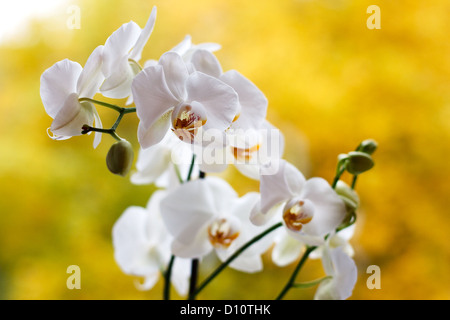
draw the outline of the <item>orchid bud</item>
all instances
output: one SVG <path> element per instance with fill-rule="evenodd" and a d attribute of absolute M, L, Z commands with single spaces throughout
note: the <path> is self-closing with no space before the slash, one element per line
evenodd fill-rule
<path fill-rule="evenodd" d="M 346 207 L 347 211 L 351 213 L 357 209 L 359 205 L 359 197 L 357 193 L 348 185 L 343 181 L 339 180 L 336 185 L 335 190 L 336 192 L 344 202 Z"/>
<path fill-rule="evenodd" d="M 369 154 L 373 154 L 377 148 L 378 147 L 378 143 L 374 140 L 372 139 L 368 139 L 361 142 L 357 149 L 357 151 L 360 151 Z"/>
<path fill-rule="evenodd" d="M 358 175 L 364 172 L 369 170 L 374 166 L 374 162 L 371 156 L 368 154 L 364 152 L 358 151 L 353 151 L 348 153 L 349 159 L 348 157 L 347 169 L 351 174 Z"/>
<path fill-rule="evenodd" d="M 126 176 L 131 168 L 133 162 L 134 154 L 132 146 L 127 140 L 122 140 L 113 144 L 107 154 L 106 161 L 107 167 L 112 173 L 117 174 L 122 176 Z"/>

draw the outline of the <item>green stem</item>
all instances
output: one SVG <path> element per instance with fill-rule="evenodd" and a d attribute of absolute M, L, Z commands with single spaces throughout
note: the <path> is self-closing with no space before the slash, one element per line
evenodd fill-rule
<path fill-rule="evenodd" d="M 79 102 L 83 102 L 86 101 L 112 109 L 118 112 L 121 112 L 123 108 L 116 105 L 111 104 L 101 101 L 89 98 L 85 98 L 85 97 L 79 99 Z"/>
<path fill-rule="evenodd" d="M 172 255 L 169 262 L 168 267 L 164 275 L 164 279 L 165 281 L 164 286 L 164 290 L 163 294 L 164 300 L 170 300 L 170 282 L 173 264 L 176 256 Z"/>
<path fill-rule="evenodd" d="M 334 190 L 340 178 L 345 171 L 345 167 L 344 166 L 341 170 L 337 171 L 337 172 L 332 184 L 332 187 Z"/>
<path fill-rule="evenodd" d="M 322 278 L 310 281 L 301 283 L 294 283 L 292 286 L 292 288 L 299 288 L 303 289 L 305 288 L 309 288 L 318 284 L 325 280 L 333 278 L 330 276 L 324 276 L 326 277 L 322 277 Z"/>
<path fill-rule="evenodd" d="M 197 258 L 193 259 L 192 258 L 191 267 L 190 285 L 189 287 L 188 300 L 195 300 L 197 283 L 198 279 L 199 263 L 199 259 Z"/>
<path fill-rule="evenodd" d="M 245 244 L 241 247 L 224 262 L 211 273 L 210 276 L 205 279 L 198 287 L 196 291 L 195 290 L 195 295 L 198 295 L 212 280 L 232 262 L 244 251 L 253 244 L 258 241 L 265 236 L 276 229 L 282 226 L 281 221 L 261 233 L 250 240 Z"/>
<path fill-rule="evenodd" d="M 316 246 L 312 246 L 312 247 L 308 246 L 301 259 L 297 265 L 291 276 L 289 280 L 286 284 L 285 286 L 276 299 L 277 300 L 281 300 L 289 290 L 290 289 L 295 285 L 295 280 L 300 270 L 305 262 L 309 256 L 310 253 L 317 248 Z"/>
<path fill-rule="evenodd" d="M 355 189 L 356 183 L 358 176 L 359 175 L 354 175 L 353 178 L 351 186 L 351 189 Z"/>
<path fill-rule="evenodd" d="M 186 181 L 190 181 L 191 179 L 192 174 L 194 165 L 195 163 L 195 159 L 196 155 L 194 154 L 193 153 L 192 158 Z"/>
<path fill-rule="evenodd" d="M 82 128 L 82 134 L 86 134 L 89 132 L 99 132 L 103 133 L 110 134 L 115 140 L 120 141 L 123 139 L 117 135 L 115 131 L 115 129 L 109 129 L 97 128 L 86 125 L 85 124 Z"/>

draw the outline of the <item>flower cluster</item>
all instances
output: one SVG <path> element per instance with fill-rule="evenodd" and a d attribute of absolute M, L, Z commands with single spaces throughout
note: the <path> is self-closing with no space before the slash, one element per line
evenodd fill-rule
<path fill-rule="evenodd" d="M 322 260 L 326 276 L 311 283 L 318 284 L 315 299 L 346 299 L 351 296 L 358 275 L 350 241 L 360 200 L 354 189 L 357 176 L 373 167 L 372 153 L 377 149 L 375 141 L 365 140 L 353 151 L 339 156 L 335 179 L 331 185 L 325 179 L 317 177 L 307 179 L 294 165 L 283 159 L 284 135 L 266 119 L 268 100 L 255 84 L 236 70 L 224 71 L 214 52 L 222 47 L 217 43 L 193 44 L 189 35 L 158 58 L 140 64 L 143 50 L 155 26 L 157 10 L 155 6 L 142 30 L 134 21 L 124 24 L 91 53 L 84 67 L 67 59 L 57 62 L 42 74 L 40 92 L 44 108 L 53 121 L 48 131 L 51 139 L 60 140 L 95 132 L 94 149 L 101 141 L 102 134 L 110 134 L 116 141 L 107 154 L 107 166 L 112 173 L 126 176 L 132 168 L 134 157 L 133 145 L 116 134 L 116 129 L 126 114 L 136 113 L 139 120 L 137 131 L 139 151 L 134 170 L 130 175 L 131 182 L 139 185 L 154 184 L 159 188 L 151 196 L 146 208 L 134 206 L 127 208 L 113 226 L 112 232 L 115 260 L 124 273 L 145 279 L 143 283 L 137 283 L 138 288 L 145 290 L 151 289 L 163 273 L 165 284 L 164 298 L 169 298 L 169 288 L 172 283 L 180 294 L 193 298 L 226 267 L 249 273 L 263 270 L 263 254 L 271 250 L 272 262 L 281 267 L 293 263 L 301 257 L 298 267 L 278 297 L 283 298 L 287 291 L 302 285 L 295 282 L 296 275 L 307 258 Z M 245 176 L 259 181 L 260 189 L 240 196 L 227 181 L 214 174 L 223 171 L 232 164 Z M 215 254 L 222 264 L 202 283 L 197 285 L 198 266 L 208 254 Z M 104 129 L 95 105 L 109 108 L 118 112 L 118 119 L 110 129 Z M 94 99 L 96 93 L 112 99 L 126 99 L 126 108 Z M 348 186 L 340 178 L 345 171 L 354 176 L 352 186 Z"/>

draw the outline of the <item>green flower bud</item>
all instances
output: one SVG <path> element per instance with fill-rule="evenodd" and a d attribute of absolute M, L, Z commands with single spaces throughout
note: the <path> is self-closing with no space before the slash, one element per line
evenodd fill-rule
<path fill-rule="evenodd" d="M 349 186 L 343 181 L 339 180 L 336 185 L 335 190 L 338 195 L 342 198 L 348 210 L 346 211 L 353 211 L 357 209 L 360 203 L 358 194 Z"/>
<path fill-rule="evenodd" d="M 113 144 L 107 154 L 106 161 L 107 167 L 112 173 L 117 174 L 122 176 L 126 176 L 130 170 L 133 162 L 134 154 L 132 146 L 129 142 L 125 140 L 121 140 Z"/>
<path fill-rule="evenodd" d="M 374 140 L 372 139 L 368 139 L 361 142 L 357 149 L 357 151 L 360 151 L 369 154 L 373 154 L 377 148 L 378 147 L 378 143 Z"/>
<path fill-rule="evenodd" d="M 351 174 L 358 175 L 364 172 L 369 170 L 374 166 L 374 162 L 371 156 L 368 154 L 364 152 L 357 151 L 353 151 L 348 153 L 349 158 L 348 161 L 347 165 L 347 169 Z"/>
<path fill-rule="evenodd" d="M 342 223 L 343 226 L 348 225 L 354 216 L 356 216 L 356 211 L 360 205 L 359 197 L 355 191 L 343 181 L 339 180 L 336 185 L 335 190 L 336 192 L 343 201 L 345 205 L 347 214 Z"/>

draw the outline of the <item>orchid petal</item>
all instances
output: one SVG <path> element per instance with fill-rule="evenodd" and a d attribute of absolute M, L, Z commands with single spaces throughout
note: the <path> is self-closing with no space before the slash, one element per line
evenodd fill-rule
<path fill-rule="evenodd" d="M 136 107 L 137 115 L 145 129 L 149 128 L 156 120 L 161 118 L 162 115 L 168 114 L 168 110 L 178 105 L 178 101 L 171 92 L 165 80 L 163 66 L 158 65 L 144 69 L 134 78 L 131 89 Z"/>
<path fill-rule="evenodd" d="M 140 149 L 136 163 L 137 172 L 131 175 L 131 182 L 138 185 L 149 184 L 154 183 L 163 172 L 167 169 L 170 164 L 170 150 L 164 144 L 162 140 L 161 143 L 152 146 L 146 149 Z M 168 134 L 172 134 L 169 131 Z"/>
<path fill-rule="evenodd" d="M 103 55 L 104 61 L 103 65 L 102 70 L 104 74 L 107 78 L 116 72 L 117 62 L 122 59 L 125 55 L 128 61 L 128 56 L 130 51 L 133 47 L 137 41 L 141 33 L 141 29 L 135 22 L 131 21 L 124 24 L 118 29 L 112 33 L 110 37 L 106 41 L 104 47 Z"/>
<path fill-rule="evenodd" d="M 145 128 L 142 122 L 139 123 L 138 128 L 138 140 L 142 148 L 147 148 L 152 146 L 160 142 L 168 131 L 171 125 L 170 121 L 173 110 L 173 108 L 170 108 L 155 121 L 147 128 Z"/>
<path fill-rule="evenodd" d="M 140 35 L 135 44 L 134 47 L 130 53 L 129 58 L 132 59 L 137 62 L 141 59 L 141 55 L 144 47 L 153 31 L 155 23 L 157 13 L 157 9 L 155 5 L 152 10 L 149 18 L 145 26 L 142 30 Z"/>
<path fill-rule="evenodd" d="M 54 120 L 51 125 L 50 129 L 55 135 L 68 136 L 74 136 L 81 135 L 83 124 L 92 125 L 94 119 L 93 112 L 94 108 L 91 103 L 87 102 L 80 103 L 78 100 L 78 95 L 75 93 L 71 93 L 67 98 L 64 104 L 55 116 Z"/>
<path fill-rule="evenodd" d="M 222 73 L 222 68 L 217 58 L 210 51 L 204 50 L 195 50 L 195 52 L 193 53 L 190 61 L 194 66 L 197 71 L 201 72 L 216 78 L 219 78 L 223 72 Z"/>
<path fill-rule="evenodd" d="M 198 232 L 215 216 L 214 207 L 214 199 L 208 186 L 203 179 L 188 182 L 179 186 L 179 187 L 168 194 L 161 202 L 161 211 L 164 223 L 169 232 L 177 241 L 187 245 L 194 241 Z M 203 237 L 207 238 L 206 231 Z"/>
<path fill-rule="evenodd" d="M 102 65 L 103 46 L 97 46 L 89 57 L 78 79 L 77 84 L 77 92 L 80 98 L 86 97 L 87 98 L 92 98 L 98 91 L 104 79 L 104 76 L 101 71 Z"/>
<path fill-rule="evenodd" d="M 199 72 L 194 72 L 189 77 L 186 84 L 188 95 L 188 101 L 196 101 L 201 103 L 207 111 L 207 121 L 204 126 L 205 130 L 214 129 L 223 131 L 229 127 L 236 114 L 239 105 L 238 102 L 238 97 L 234 89 L 217 79 Z"/>
<path fill-rule="evenodd" d="M 316 300 L 344 300 L 350 297 L 351 295 L 357 279 L 357 268 L 355 262 L 340 248 L 331 249 L 325 248 L 322 260 L 324 268 L 327 274 L 333 278 L 322 281 L 316 291 L 314 298 Z"/>
<path fill-rule="evenodd" d="M 208 241 L 206 228 L 203 228 L 202 232 L 198 232 L 195 236 L 190 242 L 186 242 L 174 240 L 172 243 L 171 249 L 174 255 L 178 257 L 187 259 L 200 258 L 206 255 L 212 251 L 213 247 L 209 241 Z"/>
<path fill-rule="evenodd" d="M 93 111 L 94 123 L 95 127 L 101 129 L 103 128 L 101 120 L 99 115 L 96 109 L 94 107 L 93 109 L 94 113 Z M 94 140 L 93 145 L 94 149 L 100 144 L 102 136 L 102 133 L 100 132 L 95 132 L 94 136 Z"/>
<path fill-rule="evenodd" d="M 106 78 L 100 88 L 101 93 L 105 96 L 111 98 L 119 99 L 124 98 L 130 95 L 130 90 L 133 79 L 135 75 L 131 66 L 128 60 L 128 56 L 126 54 L 116 61 L 114 72 L 113 72 Z"/>
<path fill-rule="evenodd" d="M 48 69 L 44 71 L 40 79 L 40 95 L 45 109 L 48 115 L 52 118 L 54 118 L 58 112 L 63 106 L 68 96 L 72 93 L 76 93 L 76 85 L 82 70 L 81 64 L 65 59 L 56 63 Z"/>
<path fill-rule="evenodd" d="M 167 52 L 162 55 L 159 61 L 159 65 L 163 67 L 165 79 L 168 87 L 175 98 L 176 97 L 180 101 L 184 101 L 186 98 L 186 82 L 188 78 L 189 74 L 185 64 L 180 55 L 174 52 Z"/>
<path fill-rule="evenodd" d="M 272 251 L 272 259 L 274 263 L 278 266 L 283 267 L 288 265 L 292 263 L 297 259 L 298 259 L 304 247 L 303 243 L 289 236 L 285 231 L 276 242 L 274 247 Z"/>
<path fill-rule="evenodd" d="M 147 236 L 146 231 L 143 227 L 146 223 L 148 212 L 145 208 L 132 206 L 126 209 L 116 222 L 113 227 L 112 233 L 114 250 L 114 258 L 124 273 L 141 276 L 148 275 L 154 273 L 159 272 L 159 266 L 155 260 L 150 258 L 149 251 L 149 242 Z"/>
<path fill-rule="evenodd" d="M 282 159 L 278 161 L 273 161 L 269 164 L 261 166 L 260 188 L 261 196 L 261 209 L 262 213 L 267 212 L 270 208 L 299 194 L 305 184 L 306 180 L 301 172 L 291 164 Z"/>
<path fill-rule="evenodd" d="M 182 56 L 190 49 L 192 44 L 190 35 L 186 35 L 183 39 L 183 40 L 170 50 L 171 51 L 178 53 L 181 57 Z"/>
<path fill-rule="evenodd" d="M 260 89 L 253 83 L 237 71 L 235 70 L 230 70 L 220 76 L 220 80 L 231 86 L 237 93 L 239 97 L 239 102 L 241 106 L 240 116 L 233 124 L 233 128 L 255 129 L 259 129 L 262 125 L 266 117 L 268 103 L 267 99 Z"/>
<path fill-rule="evenodd" d="M 312 178 L 306 182 L 302 191 L 300 198 L 312 201 L 314 205 L 314 216 L 311 221 L 303 226 L 302 231 L 309 235 L 322 237 L 336 229 L 346 216 L 346 209 L 343 201 L 331 187 L 327 181 L 321 178 Z"/>
<path fill-rule="evenodd" d="M 135 285 L 138 290 L 145 291 L 152 289 L 156 284 L 158 281 L 160 277 L 160 271 L 157 270 L 152 273 L 148 275 L 145 276 L 144 281 L 145 282 L 141 283 L 140 282 L 136 280 L 135 283 Z"/>

